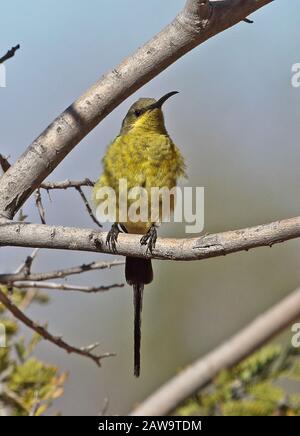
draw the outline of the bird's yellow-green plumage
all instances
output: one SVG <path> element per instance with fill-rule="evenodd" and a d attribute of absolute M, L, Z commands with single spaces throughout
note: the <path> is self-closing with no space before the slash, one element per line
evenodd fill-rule
<path fill-rule="evenodd" d="M 144 187 L 148 191 L 152 187 L 166 187 L 170 189 L 175 186 L 179 177 L 184 175 L 184 161 L 178 149 L 170 137 L 165 127 L 163 114 L 160 108 L 150 109 L 139 115 L 139 111 L 151 106 L 155 101 L 154 99 L 142 98 L 132 105 L 124 119 L 120 133 L 116 138 L 109 146 L 103 160 L 103 173 L 99 180 L 94 187 L 94 202 L 97 206 L 97 200 L 96 195 L 99 188 L 106 186 L 114 188 L 118 199 L 119 179 L 127 179 L 128 190 L 136 186 Z M 151 222 L 144 223 L 140 222 L 134 223 L 126 221 L 125 226 L 129 233 L 145 233 L 151 224 Z"/>
<path fill-rule="evenodd" d="M 148 195 L 148 212 L 146 220 L 134 222 L 128 218 L 121 223 L 128 233 L 135 233 L 146 234 L 146 239 L 142 238 L 140 243 L 144 244 L 149 233 L 153 235 L 153 223 L 159 221 L 162 217 L 161 204 L 158 205 L 158 209 L 155 213 L 156 218 L 153 222 L 153 216 L 151 208 L 151 188 L 166 188 L 171 189 L 176 186 L 178 177 L 185 175 L 185 167 L 183 157 L 169 135 L 165 127 L 163 114 L 161 108 L 162 104 L 176 92 L 170 92 L 157 101 L 153 99 L 145 98 L 140 99 L 132 105 L 123 121 L 120 133 L 109 146 L 103 159 L 103 173 L 94 187 L 93 197 L 96 207 L 102 200 L 97 199 L 97 193 L 100 188 L 111 187 L 115 191 L 117 203 L 116 211 L 118 218 L 119 206 L 118 202 L 119 196 L 119 180 L 126 179 L 128 192 L 131 188 L 139 187 L 146 188 Z M 144 285 L 152 281 L 153 273 L 150 259 L 143 259 L 131 257 L 126 257 L 125 274 L 127 283 L 133 286 L 134 296 L 134 374 L 138 377 L 140 373 L 141 314 L 142 308 L 142 301 Z M 108 235 L 107 242 L 110 243 L 112 237 L 116 241 L 118 231 L 114 225 Z M 128 209 L 134 200 L 127 199 Z M 172 209 L 174 206 L 174 197 L 172 197 L 170 203 Z M 155 231 L 154 244 L 156 237 L 156 229 Z"/>

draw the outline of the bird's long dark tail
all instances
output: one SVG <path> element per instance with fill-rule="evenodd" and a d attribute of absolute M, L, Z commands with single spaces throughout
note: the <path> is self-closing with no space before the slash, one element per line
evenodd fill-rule
<path fill-rule="evenodd" d="M 127 283 L 133 286 L 134 315 L 134 375 L 139 378 L 140 372 L 140 359 L 141 337 L 141 320 L 144 285 L 150 283 L 153 279 L 153 274 L 151 260 L 131 257 L 126 258 L 125 274 Z"/>

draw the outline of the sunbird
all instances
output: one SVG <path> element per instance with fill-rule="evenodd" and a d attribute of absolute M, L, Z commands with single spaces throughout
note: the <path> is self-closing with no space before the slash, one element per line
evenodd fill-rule
<path fill-rule="evenodd" d="M 101 188 L 108 187 L 113 188 L 116 194 L 116 219 L 107 235 L 106 243 L 112 247 L 113 251 L 117 253 L 117 242 L 118 234 L 122 231 L 128 233 L 141 234 L 140 244 L 147 246 L 147 251 L 152 252 L 157 238 L 157 227 L 162 218 L 160 208 L 155 217 L 151 214 L 151 188 L 167 188 L 171 190 L 177 185 L 178 178 L 185 175 L 185 165 L 184 160 L 179 150 L 170 137 L 166 129 L 162 109 L 162 105 L 178 91 L 174 91 L 166 94 L 158 100 L 151 98 L 140 98 L 129 109 L 122 123 L 120 133 L 108 147 L 103 160 L 103 172 L 93 189 L 93 199 L 96 207 L 105 200 L 99 194 Z M 144 285 L 151 283 L 153 279 L 153 272 L 150 258 L 126 257 L 125 274 L 127 283 L 133 287 L 134 317 L 134 375 L 139 378 L 140 372 L 141 318 Z M 126 180 L 128 190 L 137 187 L 144 188 L 149 195 L 148 200 L 149 211 L 146 220 L 133 220 L 128 217 L 124 220 L 119 219 L 119 180 Z M 128 209 L 133 200 L 128 197 Z M 174 201 L 169 205 L 173 211 Z"/>

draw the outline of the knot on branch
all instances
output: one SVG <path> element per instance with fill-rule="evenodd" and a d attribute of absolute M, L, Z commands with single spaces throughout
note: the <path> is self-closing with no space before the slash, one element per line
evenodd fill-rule
<path fill-rule="evenodd" d="M 208 0 L 188 0 L 185 7 L 182 12 L 178 15 L 177 19 L 181 26 L 185 28 L 189 33 L 197 34 L 197 35 L 207 28 L 213 13 L 213 7 L 212 3 Z"/>

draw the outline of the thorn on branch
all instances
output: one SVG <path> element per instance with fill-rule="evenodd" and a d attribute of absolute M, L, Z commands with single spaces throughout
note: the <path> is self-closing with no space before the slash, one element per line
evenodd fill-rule
<path fill-rule="evenodd" d="M 88 212 L 92 220 L 98 227 L 102 228 L 102 226 L 100 222 L 97 219 L 93 213 L 93 212 L 85 195 L 81 187 L 80 186 L 76 186 L 75 189 L 77 190 L 81 197 Z"/>
<path fill-rule="evenodd" d="M 253 24 L 254 22 L 254 21 L 247 18 L 244 18 L 243 21 L 249 24 Z"/>
<path fill-rule="evenodd" d="M 9 50 L 7 52 L 4 56 L 0 58 L 0 64 L 13 57 L 14 57 L 15 53 L 19 48 L 20 50 L 20 44 L 19 44 L 14 47 L 13 47 Z"/>

